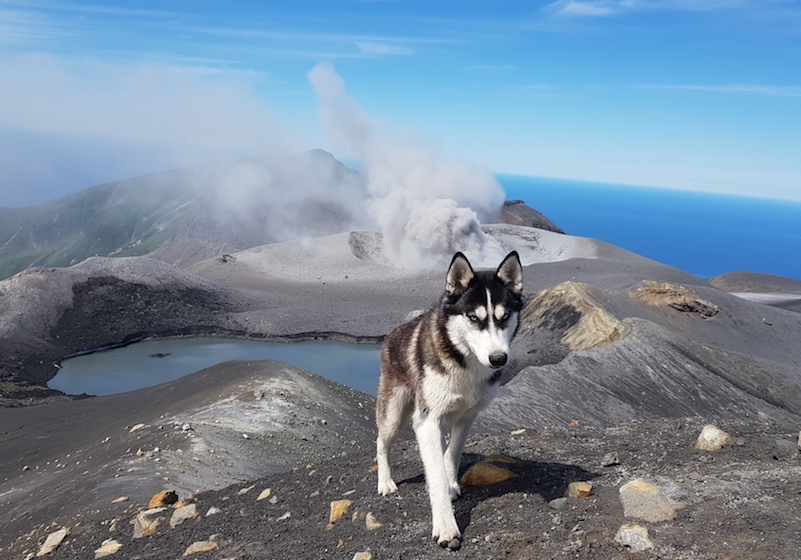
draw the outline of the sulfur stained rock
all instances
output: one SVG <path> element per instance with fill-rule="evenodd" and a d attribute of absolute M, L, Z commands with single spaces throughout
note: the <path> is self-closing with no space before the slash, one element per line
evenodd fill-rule
<path fill-rule="evenodd" d="M 69 533 L 68 527 L 64 527 L 59 530 L 49 534 L 45 541 L 35 556 L 39 557 L 44 556 L 53 552 L 58 548 Z"/>
<path fill-rule="evenodd" d="M 112 539 L 108 539 L 103 542 L 99 548 L 95 550 L 95 559 L 97 559 L 112 555 L 118 552 L 122 548 L 122 544 L 116 540 Z"/>
<path fill-rule="evenodd" d="M 592 484 L 588 482 L 573 482 L 568 485 L 567 493 L 567 497 L 580 499 L 589 497 L 591 493 L 592 489 Z"/>
<path fill-rule="evenodd" d="M 375 516 L 372 512 L 368 512 L 365 518 L 366 527 L 368 531 L 372 531 L 377 529 L 383 526 L 380 522 L 378 522 Z"/>
<path fill-rule="evenodd" d="M 673 520 L 676 516 L 676 511 L 685 505 L 673 503 L 654 485 L 642 479 L 638 478 L 622 486 L 619 491 L 620 500 L 624 508 L 624 516 L 635 518 L 650 522 L 656 522 Z"/>
<path fill-rule="evenodd" d="M 191 519 L 196 519 L 199 515 L 197 512 L 197 508 L 196 504 L 191 504 L 175 509 L 169 522 L 172 529 L 185 521 Z"/>
<path fill-rule="evenodd" d="M 204 552 L 208 552 L 214 550 L 218 548 L 218 544 L 214 541 L 209 540 L 207 541 L 198 541 L 190 545 L 183 554 L 184 557 Z"/>
<path fill-rule="evenodd" d="M 133 532 L 133 538 L 140 538 L 150 536 L 156 532 L 161 522 L 164 518 L 160 515 L 168 509 L 165 507 L 153 508 L 138 513 L 133 522 L 134 527 Z"/>
<path fill-rule="evenodd" d="M 148 504 L 149 509 L 173 505 L 178 501 L 178 494 L 173 490 L 164 490 L 154 495 L 150 500 Z"/>
<path fill-rule="evenodd" d="M 330 508 L 329 525 L 326 527 L 329 529 L 333 528 L 333 523 L 341 519 L 345 514 L 352 503 L 351 500 L 344 499 L 330 502 Z"/>
<path fill-rule="evenodd" d="M 461 478 L 461 484 L 467 487 L 486 486 L 496 484 L 518 476 L 510 470 L 482 461 L 471 466 L 464 474 Z"/>
<path fill-rule="evenodd" d="M 729 435 L 712 424 L 707 424 L 702 430 L 698 437 L 695 447 L 697 449 L 705 451 L 715 451 L 720 449 L 725 445 L 730 442 L 731 439 Z"/>

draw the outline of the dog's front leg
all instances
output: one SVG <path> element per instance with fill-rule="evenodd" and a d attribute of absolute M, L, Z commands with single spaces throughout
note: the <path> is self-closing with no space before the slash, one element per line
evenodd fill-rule
<path fill-rule="evenodd" d="M 432 414 L 424 418 L 415 417 L 414 427 L 422 458 L 429 495 L 432 513 L 432 535 L 441 546 L 447 546 L 451 548 L 459 548 L 461 533 L 456 522 L 451 502 L 450 483 L 445 463 L 443 430 L 441 420 Z"/>
<path fill-rule="evenodd" d="M 449 444 L 445 453 L 445 465 L 449 483 L 451 500 L 454 500 L 461 495 L 461 488 L 458 481 L 458 474 L 461 458 L 469 432 L 471 426 L 476 417 L 476 414 L 469 414 L 454 421 L 451 430 L 451 435 Z"/>

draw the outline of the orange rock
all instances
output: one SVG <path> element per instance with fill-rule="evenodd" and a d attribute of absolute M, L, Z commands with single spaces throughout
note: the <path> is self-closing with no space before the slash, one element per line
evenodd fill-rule
<path fill-rule="evenodd" d="M 326 528 L 330 530 L 333 526 L 333 523 L 341 519 L 345 514 L 352 503 L 351 500 L 343 499 L 345 500 L 338 500 L 330 502 L 330 509 L 329 524 Z"/>
<path fill-rule="evenodd" d="M 173 505 L 178 501 L 178 494 L 173 490 L 165 490 L 154 495 L 150 500 L 148 504 L 148 509 L 150 509 Z"/>
<path fill-rule="evenodd" d="M 592 489 L 592 485 L 587 482 L 573 482 L 569 484 L 567 493 L 569 498 L 576 498 L 580 499 L 589 497 L 591 493 Z"/>
<path fill-rule="evenodd" d="M 510 470 L 485 462 L 480 462 L 471 466 L 464 474 L 461 479 L 461 484 L 468 487 L 473 486 L 488 486 L 508 480 L 518 476 Z"/>

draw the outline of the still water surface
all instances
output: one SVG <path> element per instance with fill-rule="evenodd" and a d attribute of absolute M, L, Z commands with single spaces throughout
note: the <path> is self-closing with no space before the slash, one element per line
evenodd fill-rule
<path fill-rule="evenodd" d="M 277 360 L 308 370 L 329 379 L 372 395 L 376 394 L 379 366 L 380 345 L 349 344 L 329 341 L 314 341 L 291 343 L 276 343 L 216 338 L 197 338 L 141 342 L 122 348 L 90 354 L 64 360 L 58 374 L 47 384 L 51 388 L 70 394 L 106 395 L 130 391 L 170 381 L 222 362 L 233 360 Z"/>

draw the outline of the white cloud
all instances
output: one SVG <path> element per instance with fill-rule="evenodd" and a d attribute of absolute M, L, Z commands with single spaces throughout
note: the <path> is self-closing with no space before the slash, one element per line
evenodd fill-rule
<path fill-rule="evenodd" d="M 356 42 L 361 52 L 365 54 L 376 55 L 410 55 L 414 53 L 413 49 L 405 45 L 381 43 L 370 41 Z"/>
<path fill-rule="evenodd" d="M 199 67 L 186 67 L 147 63 L 133 64 L 77 60 L 41 55 L 0 56 L 0 145 L 13 147 L 14 165 L 0 165 L 0 204 L 33 204 L 54 196 L 96 184 L 162 169 L 297 151 L 302 146 L 272 114 L 253 86 L 254 75 Z"/>

